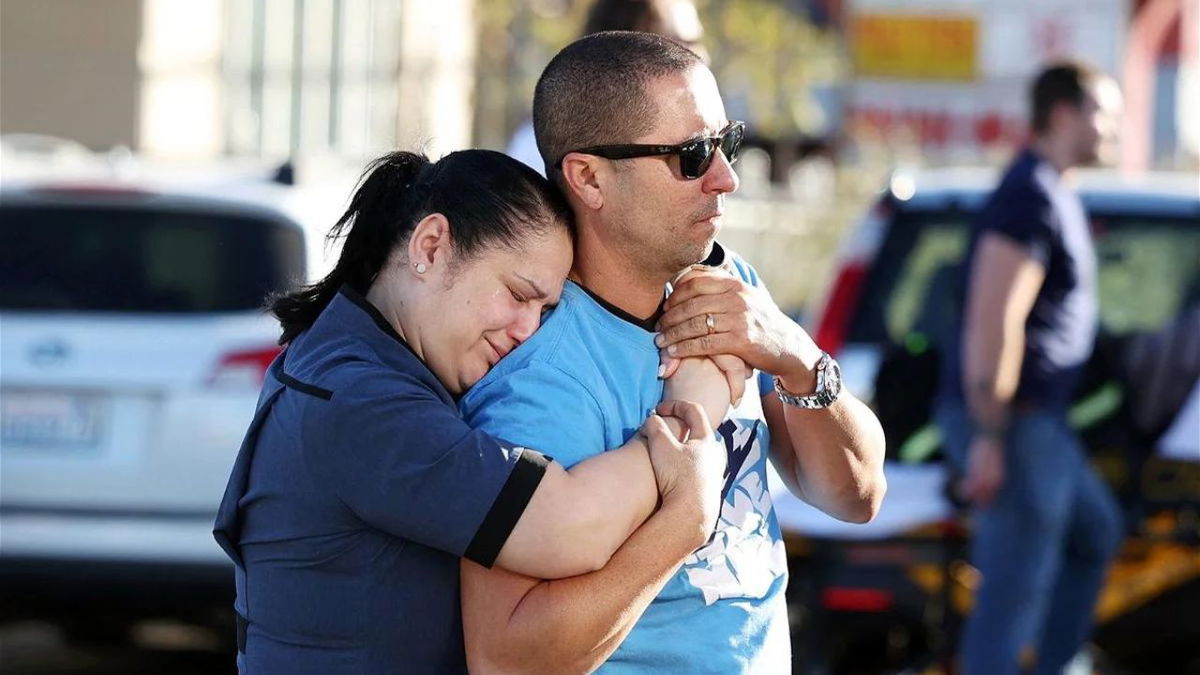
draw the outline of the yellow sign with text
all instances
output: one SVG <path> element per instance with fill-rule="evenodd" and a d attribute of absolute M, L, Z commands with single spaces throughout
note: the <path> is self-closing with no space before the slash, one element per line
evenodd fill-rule
<path fill-rule="evenodd" d="M 857 77 L 918 80 L 970 81 L 975 79 L 978 26 L 975 18 L 963 16 L 936 16 L 863 14 L 852 19 L 851 41 L 854 66 Z"/>

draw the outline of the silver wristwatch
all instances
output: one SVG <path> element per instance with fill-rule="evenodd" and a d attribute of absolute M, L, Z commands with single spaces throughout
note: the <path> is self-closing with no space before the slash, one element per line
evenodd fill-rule
<path fill-rule="evenodd" d="M 828 408 L 838 399 L 842 389 L 842 378 L 839 365 L 828 353 L 823 352 L 816 365 L 817 384 L 814 394 L 803 396 L 798 396 L 786 390 L 783 386 L 779 377 L 774 377 L 774 383 L 775 389 L 781 401 L 789 405 L 806 409 L 821 409 Z"/>

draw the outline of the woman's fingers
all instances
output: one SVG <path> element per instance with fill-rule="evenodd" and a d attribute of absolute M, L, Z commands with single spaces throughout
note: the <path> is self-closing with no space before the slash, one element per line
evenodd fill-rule
<path fill-rule="evenodd" d="M 665 421 L 659 414 L 652 414 L 647 418 L 642 427 L 642 433 L 649 443 L 669 442 L 678 446 L 679 443 L 675 436 L 670 430 Z"/>
<path fill-rule="evenodd" d="M 687 426 L 690 439 L 706 439 L 712 435 L 712 427 L 707 415 L 700 405 L 689 401 L 670 400 L 659 403 L 655 410 L 660 415 L 677 417 Z"/>

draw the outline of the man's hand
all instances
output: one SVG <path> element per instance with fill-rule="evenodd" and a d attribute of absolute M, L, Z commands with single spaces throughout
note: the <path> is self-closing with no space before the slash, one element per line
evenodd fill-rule
<path fill-rule="evenodd" d="M 730 276 L 723 271 L 705 268 L 690 270 L 682 276 L 665 304 L 665 311 L 659 322 L 660 334 L 655 342 L 669 359 L 697 356 L 731 355 L 739 358 L 752 368 L 780 376 L 790 391 L 806 394 L 815 388 L 814 368 L 821 355 L 820 350 L 804 330 L 782 312 L 766 293 Z"/>
<path fill-rule="evenodd" d="M 657 406 L 656 413 L 648 418 L 642 429 L 648 443 L 650 458 L 664 506 L 672 501 L 696 507 L 700 526 L 707 528 L 716 522 L 719 512 L 727 458 L 724 448 L 715 440 L 708 416 L 699 404 L 683 401 L 664 401 Z M 661 416 L 674 417 L 684 424 L 686 430 L 685 441 L 678 441 Z"/>
<path fill-rule="evenodd" d="M 991 436 L 977 435 L 972 441 L 968 451 L 966 474 L 960 485 L 961 496 L 971 501 L 978 506 L 986 506 L 992 502 L 1002 486 L 1005 479 L 1004 444 L 1002 439 Z"/>

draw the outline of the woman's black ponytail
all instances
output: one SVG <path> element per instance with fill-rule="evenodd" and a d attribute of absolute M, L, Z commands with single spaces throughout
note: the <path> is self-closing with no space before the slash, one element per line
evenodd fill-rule
<path fill-rule="evenodd" d="M 563 226 L 574 236 L 569 207 L 559 192 L 535 171 L 501 153 L 484 150 L 457 151 L 432 164 L 426 155 L 398 150 L 376 159 L 367 167 L 346 211 L 330 231 L 329 238 L 345 238 L 337 264 L 329 274 L 316 283 L 270 298 L 268 305 L 282 325 L 280 344 L 286 344 L 310 326 L 345 284 L 364 295 L 381 272 L 395 247 L 406 243 L 415 225 L 428 214 L 443 213 L 449 222 L 456 253 L 465 259 L 487 244 L 515 245 L 525 235 Z"/>
<path fill-rule="evenodd" d="M 366 169 L 346 211 L 333 227 L 328 235 L 329 239 L 346 238 L 337 263 L 330 273 L 319 281 L 290 293 L 278 295 L 269 302 L 270 309 L 280 321 L 282 332 L 279 342 L 285 344 L 311 325 L 342 287 L 347 284 L 363 294 L 384 265 L 403 226 L 404 201 L 411 198 L 411 187 L 424 168 L 431 164 L 424 155 L 399 151 L 377 158 Z"/>

